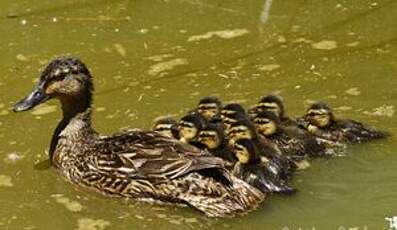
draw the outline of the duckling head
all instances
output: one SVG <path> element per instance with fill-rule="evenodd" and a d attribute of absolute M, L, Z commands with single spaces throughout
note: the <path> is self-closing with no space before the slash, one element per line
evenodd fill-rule
<path fill-rule="evenodd" d="M 212 150 L 218 148 L 222 143 L 224 139 L 224 130 L 221 124 L 217 123 L 209 123 L 207 127 L 205 129 L 201 130 L 198 136 L 198 142 L 204 145 L 210 150 Z"/>
<path fill-rule="evenodd" d="M 187 143 L 195 139 L 198 135 L 201 130 L 205 128 L 206 124 L 206 121 L 204 117 L 203 117 L 198 113 L 191 113 L 181 118 L 179 122 L 178 126 L 180 141 Z"/>
<path fill-rule="evenodd" d="M 279 118 L 283 118 L 285 115 L 285 110 L 283 100 L 280 96 L 276 95 L 269 95 L 264 97 L 263 97 L 256 106 L 256 111 L 260 112 L 263 111 L 269 111 L 275 113 Z"/>
<path fill-rule="evenodd" d="M 245 110 L 240 104 L 236 103 L 229 103 L 231 104 L 227 104 L 221 111 L 220 116 L 221 120 L 224 124 L 227 130 L 230 126 L 230 125 L 240 120 L 248 118 L 247 117 Z"/>
<path fill-rule="evenodd" d="M 225 132 L 229 140 L 229 145 L 233 145 L 237 140 L 244 139 L 252 139 L 256 138 L 256 131 L 255 127 L 252 123 L 252 122 L 247 119 L 245 119 L 237 122 L 231 125 L 229 129 Z"/>
<path fill-rule="evenodd" d="M 169 137 L 176 138 L 180 139 L 177 137 L 179 136 L 178 129 L 178 124 L 176 120 L 174 118 L 170 117 L 166 116 L 168 117 L 160 117 L 154 120 L 155 123 L 152 129 L 152 130 L 157 132 L 164 136 Z"/>
<path fill-rule="evenodd" d="M 278 116 L 272 112 L 268 111 L 264 111 L 256 114 L 252 119 L 253 122 L 255 126 L 259 133 L 265 136 L 270 136 L 276 133 L 281 122 Z"/>
<path fill-rule="evenodd" d="M 236 157 L 241 164 L 246 164 L 255 163 L 260 161 L 260 156 L 259 158 L 258 150 L 254 142 L 250 139 L 241 139 L 236 141 L 233 145 L 233 150 Z"/>
<path fill-rule="evenodd" d="M 328 126 L 335 120 L 332 109 L 325 103 L 323 102 L 314 102 L 307 110 L 305 116 L 305 120 L 306 120 L 312 125 L 316 126 L 320 128 L 323 128 Z"/>
<path fill-rule="evenodd" d="M 205 119 L 210 120 L 217 116 L 220 112 L 222 107 L 222 103 L 220 99 L 218 97 L 212 96 L 207 96 L 209 97 L 205 97 L 200 100 L 198 106 L 197 105 L 197 110 Z"/>
<path fill-rule="evenodd" d="M 225 129 L 224 128 L 225 134 L 233 124 L 237 122 L 242 120 L 246 120 L 249 119 L 246 114 L 245 114 L 238 112 L 236 113 L 226 115 L 228 116 L 223 116 L 221 120 L 224 125 Z"/>
<path fill-rule="evenodd" d="M 235 103 L 230 103 L 223 107 L 223 109 L 221 111 L 221 117 L 226 117 L 232 114 L 238 113 L 243 114 L 245 114 L 245 110 L 241 104 Z"/>
<path fill-rule="evenodd" d="M 91 74 L 83 62 L 76 58 L 72 57 L 58 57 L 50 62 L 44 69 L 38 82 L 31 93 L 14 106 L 13 111 L 17 112 L 29 110 L 40 104 L 45 102 L 50 99 L 55 98 L 60 99 L 64 113 L 64 114 L 70 111 L 75 111 L 81 109 L 85 109 L 91 105 L 93 87 Z"/>

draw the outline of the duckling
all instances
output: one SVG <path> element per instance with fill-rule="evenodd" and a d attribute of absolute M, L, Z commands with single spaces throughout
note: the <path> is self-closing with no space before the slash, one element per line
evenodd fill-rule
<path fill-rule="evenodd" d="M 212 217 L 232 216 L 238 214 L 243 214 L 254 209 L 264 200 L 265 194 L 230 174 L 226 169 L 222 160 L 194 147 L 152 131 L 131 130 L 108 136 L 99 135 L 93 128 L 91 122 L 93 85 L 92 76 L 84 63 L 77 58 L 69 57 L 61 57 L 53 60 L 45 67 L 38 82 L 31 93 L 14 106 L 14 113 L 29 110 L 42 103 L 54 98 L 59 99 L 61 103 L 63 114 L 63 118 L 58 125 L 53 135 L 50 147 L 50 159 L 53 166 L 60 175 L 73 184 L 112 197 L 149 201 L 166 202 L 174 204 L 184 204 L 194 208 Z"/>
<path fill-rule="evenodd" d="M 291 194 L 297 192 L 293 187 L 288 186 L 284 180 L 282 180 L 269 169 L 269 160 L 259 156 L 262 155 L 260 150 L 251 139 L 247 139 L 243 138 L 238 140 L 234 143 L 234 148 L 235 154 L 238 160 L 232 171 L 235 176 L 242 179 L 251 185 L 259 189 L 265 193 L 276 193 Z"/>
<path fill-rule="evenodd" d="M 380 139 L 384 138 L 388 136 L 388 134 L 374 129 L 367 126 L 359 122 L 353 120 L 343 119 L 336 119 L 334 114 L 332 110 L 326 103 L 322 102 L 315 102 L 308 108 L 304 117 L 303 116 L 303 121 L 307 123 L 300 122 L 302 123 L 300 124 L 310 132 L 327 140 L 354 143 L 359 143 L 369 141 L 375 139 Z"/>
<path fill-rule="evenodd" d="M 220 113 L 222 108 L 222 104 L 221 100 L 217 97 L 213 96 L 209 96 L 201 99 L 198 104 L 197 109 L 198 113 L 199 113 L 208 121 L 215 120 L 219 120 L 220 118 Z"/>
<path fill-rule="evenodd" d="M 155 123 L 152 129 L 152 130 L 157 132 L 163 135 L 163 136 L 179 139 L 179 136 L 178 123 L 174 118 L 170 117 L 160 117 L 154 120 Z"/>
<path fill-rule="evenodd" d="M 297 126 L 297 123 L 286 115 L 285 109 L 284 105 L 283 100 L 280 96 L 276 95 L 270 95 L 263 97 L 254 107 L 249 110 L 249 114 L 252 118 L 256 114 L 260 112 L 267 111 L 273 112 L 275 114 L 280 118 L 281 124 L 282 125 L 286 127 L 289 126 Z"/>
<path fill-rule="evenodd" d="M 209 123 L 205 129 L 201 130 L 198 136 L 197 141 L 203 145 L 207 150 L 215 156 L 219 157 L 223 159 L 229 163 L 229 165 L 234 165 L 237 159 L 236 159 L 232 150 L 228 145 L 228 141 L 224 134 L 224 126 L 220 123 Z"/>
<path fill-rule="evenodd" d="M 184 142 L 185 143 L 191 143 L 195 142 L 200 131 L 206 127 L 207 123 L 207 122 L 204 117 L 200 114 L 196 112 L 191 112 L 180 119 L 178 126 L 180 141 Z"/>
<path fill-rule="evenodd" d="M 308 132 L 303 132 L 299 130 L 293 128 L 285 127 L 287 128 L 281 126 L 281 122 L 278 116 L 272 112 L 268 111 L 264 111 L 256 114 L 252 119 L 253 122 L 260 135 L 264 136 L 270 141 L 276 144 L 283 154 L 290 157 L 295 161 L 300 161 L 304 159 L 308 156 L 312 157 L 315 156 L 319 156 L 325 153 L 325 146 L 321 142 L 317 141 L 316 137 Z"/>
<path fill-rule="evenodd" d="M 226 117 L 232 114 L 236 114 L 237 113 L 241 114 L 245 114 L 246 112 L 244 108 L 241 104 L 235 103 L 230 103 L 228 104 L 222 108 L 221 112 L 221 116 L 226 116 Z"/>
<path fill-rule="evenodd" d="M 296 168 L 296 164 L 285 156 L 284 156 L 278 147 L 273 143 L 263 137 L 259 136 L 254 125 L 250 120 L 246 119 L 247 120 L 241 120 L 237 122 L 232 125 L 227 133 L 227 137 L 229 138 L 229 144 L 233 146 L 235 142 L 241 139 L 249 139 L 253 141 L 257 148 L 261 150 L 261 153 L 266 154 L 263 156 L 271 160 L 269 163 L 271 167 L 275 174 L 279 175 L 281 179 L 287 180 L 291 177 L 292 173 Z"/>
<path fill-rule="evenodd" d="M 246 120 L 248 119 L 248 115 L 246 113 L 244 108 L 240 104 L 236 103 L 229 103 L 231 104 L 227 104 L 221 111 L 221 113 L 220 115 L 221 121 L 225 127 L 225 133 L 227 133 L 231 125 L 236 122 L 240 120 Z"/>

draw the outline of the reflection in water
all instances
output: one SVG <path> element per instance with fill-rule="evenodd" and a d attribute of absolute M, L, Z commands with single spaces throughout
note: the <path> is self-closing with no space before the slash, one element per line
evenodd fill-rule
<path fill-rule="evenodd" d="M 265 0 L 265 1 L 262 12 L 261 11 L 260 20 L 263 25 L 264 24 L 266 23 L 269 17 L 270 10 L 273 0 Z"/>

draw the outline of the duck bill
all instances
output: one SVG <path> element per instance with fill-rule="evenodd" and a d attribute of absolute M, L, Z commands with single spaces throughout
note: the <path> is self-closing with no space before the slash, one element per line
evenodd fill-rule
<path fill-rule="evenodd" d="M 44 92 L 43 88 L 38 85 L 30 94 L 16 104 L 13 109 L 14 112 L 20 112 L 29 110 L 42 103 L 46 102 L 50 97 Z"/>

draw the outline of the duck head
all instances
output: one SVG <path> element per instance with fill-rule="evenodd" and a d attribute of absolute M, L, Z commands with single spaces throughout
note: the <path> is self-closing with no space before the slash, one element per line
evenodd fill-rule
<path fill-rule="evenodd" d="M 198 113 L 193 112 L 181 118 L 179 122 L 178 126 L 180 141 L 187 143 L 196 139 L 200 131 L 205 128 L 206 124 L 206 121 L 204 117 L 203 117 Z"/>
<path fill-rule="evenodd" d="M 326 103 L 322 102 L 314 102 L 307 110 L 305 116 L 305 120 L 306 120 L 312 125 L 316 126 L 320 128 L 323 128 L 328 126 L 335 120 L 334 115 L 332 110 Z"/>
<path fill-rule="evenodd" d="M 225 117 L 227 117 L 233 114 L 239 113 L 241 114 L 245 114 L 245 110 L 241 104 L 235 103 L 230 103 L 223 107 L 222 111 L 221 109 L 221 114 L 222 120 Z"/>
<path fill-rule="evenodd" d="M 51 61 L 44 69 L 39 79 L 32 92 L 14 106 L 13 111 L 16 112 L 26 111 L 31 109 L 40 104 L 45 102 L 50 99 L 55 98 L 60 99 L 64 113 L 70 111 L 75 111 L 76 109 L 89 107 L 91 103 L 93 87 L 91 74 L 83 62 L 76 58 L 70 57 L 60 57 Z"/>
<path fill-rule="evenodd" d="M 236 157 L 241 164 L 246 164 L 255 163 L 260 161 L 258 150 L 254 142 L 250 139 L 241 139 L 236 141 L 233 145 L 233 150 Z"/>
<path fill-rule="evenodd" d="M 220 99 L 218 97 L 212 96 L 207 96 L 209 97 L 205 97 L 200 100 L 198 106 L 197 105 L 197 110 L 205 119 L 210 120 L 216 117 L 220 112 L 222 107 L 222 103 Z"/>
<path fill-rule="evenodd" d="M 198 142 L 204 145 L 210 150 L 212 150 L 218 148 L 222 143 L 224 139 L 224 132 L 223 128 L 221 124 L 210 123 L 206 128 L 201 131 L 200 132 L 198 136 Z"/>
<path fill-rule="evenodd" d="M 276 133 L 281 122 L 278 116 L 272 112 L 268 111 L 264 111 L 256 114 L 252 119 L 253 122 L 255 126 L 259 133 L 265 136 L 270 136 Z"/>
<path fill-rule="evenodd" d="M 263 97 L 258 103 L 256 106 L 256 111 L 260 112 L 264 111 L 268 111 L 272 112 L 278 116 L 279 118 L 283 118 L 285 115 L 285 110 L 283 100 L 280 96 L 274 95 L 269 95 L 264 97 Z"/>
<path fill-rule="evenodd" d="M 152 129 L 152 130 L 157 132 L 164 136 L 168 137 L 175 138 L 179 139 L 178 123 L 177 122 L 174 118 L 170 117 L 166 116 L 168 117 L 160 117 L 154 120 L 155 123 Z"/>
<path fill-rule="evenodd" d="M 221 120 L 225 126 L 225 132 L 227 132 L 231 125 L 236 122 L 245 119 L 247 119 L 247 115 L 244 108 L 240 104 L 236 103 L 229 103 L 231 104 L 227 104 L 221 111 L 221 117 L 220 115 Z"/>
<path fill-rule="evenodd" d="M 229 145 L 233 145 L 237 140 L 244 139 L 249 139 L 251 140 L 257 137 L 257 135 L 255 127 L 252 123 L 252 122 L 247 119 L 243 120 L 241 120 L 231 125 L 229 129 L 227 130 L 226 134 L 229 140 Z"/>

